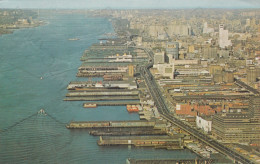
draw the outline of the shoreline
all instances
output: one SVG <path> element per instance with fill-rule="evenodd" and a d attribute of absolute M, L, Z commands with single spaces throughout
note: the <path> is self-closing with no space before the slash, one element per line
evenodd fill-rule
<path fill-rule="evenodd" d="M 40 26 L 46 24 L 43 20 L 40 20 L 39 13 L 40 12 L 36 13 L 38 12 L 34 10 L 29 10 L 11 9 L 0 9 L 0 36 L 6 34 L 12 34 L 15 30 L 20 29 L 28 28 L 32 28 Z"/>
<path fill-rule="evenodd" d="M 14 27 L 9 27 L 11 26 L 4 28 L 0 28 L 0 36 L 8 34 L 13 34 L 13 32 L 20 29 L 33 28 L 45 25 L 49 24 L 47 23 L 49 22 L 41 21 L 36 22 L 38 23 L 27 25 L 18 25 Z"/>

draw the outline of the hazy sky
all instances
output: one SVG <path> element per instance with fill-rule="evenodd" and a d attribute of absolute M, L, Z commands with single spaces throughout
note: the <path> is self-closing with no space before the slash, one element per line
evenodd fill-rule
<path fill-rule="evenodd" d="M 59 8 L 81 9 L 100 8 L 199 8 L 197 7 L 204 8 L 260 8 L 260 0 L 0 0 L 0 8 Z"/>

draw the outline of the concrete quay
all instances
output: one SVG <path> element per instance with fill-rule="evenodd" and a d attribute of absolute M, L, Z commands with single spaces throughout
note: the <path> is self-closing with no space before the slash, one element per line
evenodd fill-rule
<path fill-rule="evenodd" d="M 137 96 L 99 96 L 97 97 L 68 97 L 63 100 L 66 101 L 100 101 L 111 100 L 109 101 L 114 100 L 139 100 L 139 97 Z"/>
<path fill-rule="evenodd" d="M 166 148 L 179 149 L 183 149 L 182 143 L 183 137 L 183 135 L 177 135 L 173 136 L 129 136 L 106 136 L 104 137 L 100 136 L 100 139 L 97 141 L 98 145 L 103 146 L 122 145 L 129 145 L 151 147 Z"/>
<path fill-rule="evenodd" d="M 84 103 L 83 106 L 86 105 L 96 104 L 98 106 L 119 106 L 134 105 L 139 105 L 140 103 L 140 101 L 102 101 L 104 102 L 100 101 L 98 101 L 94 102 Z"/>
<path fill-rule="evenodd" d="M 136 121 L 132 121 L 128 120 L 130 121 L 73 121 L 69 123 L 66 127 L 70 129 L 77 128 L 99 128 L 116 127 L 129 127 L 127 128 L 134 127 L 152 127 L 152 128 L 156 126 L 156 122 L 154 121 L 142 121 L 138 120 Z"/>
<path fill-rule="evenodd" d="M 90 96 L 138 96 L 139 92 L 137 91 L 130 91 L 120 92 L 122 91 L 114 92 L 92 92 L 86 91 L 84 92 L 71 92 L 67 94 L 66 93 L 66 97 L 74 97 L 83 96 L 81 97 Z"/>
<path fill-rule="evenodd" d="M 133 159 L 129 158 L 126 160 L 126 164 L 172 164 L 170 163 L 175 164 L 210 164 L 215 161 L 211 159 L 202 159 L 204 158 L 200 159 Z"/>

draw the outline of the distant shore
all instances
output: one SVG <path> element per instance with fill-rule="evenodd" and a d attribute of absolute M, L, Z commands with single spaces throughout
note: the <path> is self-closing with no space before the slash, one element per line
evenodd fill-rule
<path fill-rule="evenodd" d="M 46 23 L 40 20 L 38 20 L 38 15 L 40 14 L 35 11 L 31 10 L 7 9 L 0 9 L 0 35 L 9 34 L 13 33 L 15 29 L 30 28 L 37 27 L 42 25 L 46 24 Z"/>
<path fill-rule="evenodd" d="M 12 34 L 15 30 L 19 29 L 28 28 L 32 28 L 41 26 L 47 24 L 47 22 L 41 21 L 35 21 L 34 24 L 24 24 L 18 25 L 6 26 L 5 28 L 1 28 L 0 26 L 0 36 L 6 34 Z"/>

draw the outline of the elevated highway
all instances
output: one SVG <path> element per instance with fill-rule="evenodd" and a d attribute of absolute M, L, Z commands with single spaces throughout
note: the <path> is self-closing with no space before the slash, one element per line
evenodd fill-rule
<path fill-rule="evenodd" d="M 158 111 L 163 118 L 182 129 L 202 142 L 212 147 L 218 151 L 228 156 L 232 159 L 233 159 L 235 163 L 252 164 L 250 163 L 254 163 L 245 157 L 230 149 L 221 143 L 213 139 L 188 125 L 180 120 L 170 113 L 168 108 L 157 85 L 150 71 L 149 70 L 153 65 L 153 52 L 149 50 L 145 49 L 144 49 L 149 56 L 150 58 L 149 62 L 146 66 L 142 66 L 140 69 L 141 74 L 144 78 L 149 90 L 152 97 L 157 107 Z"/>

